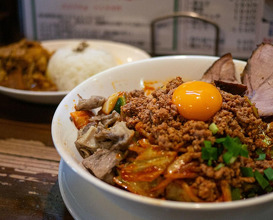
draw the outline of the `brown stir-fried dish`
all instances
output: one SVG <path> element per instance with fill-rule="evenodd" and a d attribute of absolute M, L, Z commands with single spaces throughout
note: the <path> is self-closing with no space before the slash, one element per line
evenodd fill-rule
<path fill-rule="evenodd" d="M 2 47 L 0 47 L 0 86 L 3 86 L 17 89 L 39 91 L 57 91 L 56 85 L 46 76 L 46 71 L 48 63 L 51 53 L 44 48 L 42 46 L 39 42 L 33 41 L 29 41 L 24 39 L 19 42 Z"/>
<path fill-rule="evenodd" d="M 211 107 L 209 99 L 205 102 L 210 111 L 202 110 L 201 103 L 197 103 L 197 111 L 201 109 L 202 114 L 196 113 L 195 109 L 183 107 L 183 103 L 188 101 L 186 96 L 179 100 L 181 88 L 190 84 L 177 77 L 169 82 L 166 86 L 154 90 L 150 95 L 146 95 L 144 90 L 136 90 L 129 92 L 117 92 L 107 98 L 95 96 L 87 99 L 80 98 L 75 107 L 76 111 L 71 112 L 71 118 L 78 129 L 78 137 L 75 144 L 83 159 L 83 165 L 96 177 L 110 184 L 136 194 L 159 199 L 192 202 L 220 202 L 244 199 L 272 192 L 273 188 L 273 152 L 272 148 L 273 128 L 273 122 L 265 122 L 248 96 L 240 94 L 232 94 L 217 87 L 214 82 L 207 83 L 204 91 L 212 90 L 216 100 Z M 228 80 L 222 84 L 235 86 Z M 198 89 L 206 82 L 198 82 Z"/>

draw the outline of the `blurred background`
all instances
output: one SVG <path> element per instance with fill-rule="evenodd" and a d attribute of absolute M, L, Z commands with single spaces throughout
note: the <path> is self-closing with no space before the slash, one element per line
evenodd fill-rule
<path fill-rule="evenodd" d="M 109 40 L 131 44 L 151 53 L 152 48 L 151 44 L 154 40 L 157 54 L 200 54 L 215 55 L 215 44 L 216 38 L 214 26 L 202 21 L 186 17 L 178 17 L 166 19 L 157 23 L 155 27 L 155 39 L 151 38 L 151 24 L 155 19 L 178 12 L 194 12 L 219 26 L 219 56 L 230 51 L 235 58 L 247 59 L 255 47 L 262 42 L 273 43 L 273 0 L 148 0 L 77 0 L 49 0 L 45 1 L 29 0 L 10 0 L 0 2 L 0 44 L 3 45 L 17 41 L 22 38 L 41 41 L 56 39 L 85 39 L 83 38 Z"/>

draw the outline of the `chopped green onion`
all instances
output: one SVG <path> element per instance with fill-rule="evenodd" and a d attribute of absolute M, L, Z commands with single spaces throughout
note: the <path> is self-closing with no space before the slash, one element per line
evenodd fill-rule
<path fill-rule="evenodd" d="M 231 190 L 231 196 L 233 201 L 236 200 L 240 200 L 241 198 L 241 193 L 239 188 L 235 188 Z"/>
<path fill-rule="evenodd" d="M 241 145 L 241 142 L 239 138 L 238 137 L 232 138 L 229 136 L 228 137 L 232 139 L 233 139 L 234 142 Z"/>
<path fill-rule="evenodd" d="M 252 107 L 253 113 L 258 119 L 259 117 L 259 115 L 258 110 L 253 104 Z"/>
<path fill-rule="evenodd" d="M 222 154 L 224 150 L 224 146 L 222 145 L 221 145 L 217 146 L 218 151 L 217 149 L 218 153 L 218 156 Z"/>
<path fill-rule="evenodd" d="M 205 147 L 207 148 L 211 148 L 212 147 L 212 143 L 209 141 L 205 140 L 204 143 Z"/>
<path fill-rule="evenodd" d="M 213 147 L 212 146 L 211 142 L 209 141 L 204 141 L 205 148 L 204 146 L 201 151 L 202 151 L 202 159 L 207 160 L 208 160 L 208 165 L 211 166 L 212 160 L 217 160 L 218 156 L 217 152 L 217 148 Z"/>
<path fill-rule="evenodd" d="M 219 163 L 214 169 L 216 171 L 217 171 L 221 168 L 225 166 L 223 163 Z"/>
<path fill-rule="evenodd" d="M 231 164 L 235 162 L 237 158 L 238 157 L 233 156 L 233 158 L 232 156 L 229 162 Z"/>
<path fill-rule="evenodd" d="M 215 142 L 218 143 L 223 143 L 224 142 L 226 138 L 224 137 L 222 138 L 217 138 Z"/>
<path fill-rule="evenodd" d="M 240 167 L 241 172 L 244 177 L 254 177 L 254 174 L 252 168 L 248 167 Z"/>
<path fill-rule="evenodd" d="M 247 151 L 248 146 L 245 144 L 243 144 L 242 147 L 242 149 Z"/>
<path fill-rule="evenodd" d="M 241 147 L 242 145 L 238 143 L 238 140 L 234 139 L 229 136 L 227 136 L 225 141 L 223 143 L 224 147 L 234 156 L 238 156 L 242 148 Z"/>
<path fill-rule="evenodd" d="M 218 132 L 218 128 L 216 124 L 215 123 L 211 123 L 209 126 L 209 130 L 213 133 L 211 134 L 216 134 Z"/>
<path fill-rule="evenodd" d="M 246 187 L 246 194 L 245 194 L 247 198 L 249 198 L 257 196 L 261 190 L 259 186 L 257 185 L 247 184 Z"/>
<path fill-rule="evenodd" d="M 265 168 L 264 173 L 268 180 L 272 181 L 273 179 L 273 169 L 270 167 L 266 169 Z"/>
<path fill-rule="evenodd" d="M 251 106 L 252 104 L 252 103 L 248 97 L 246 98 L 248 99 L 246 99 Z"/>
<path fill-rule="evenodd" d="M 248 154 L 247 145 L 244 144 L 242 145 L 239 138 L 238 137 L 232 138 L 230 136 L 226 136 L 228 137 L 216 139 L 216 143 L 222 143 L 227 150 L 227 152 L 222 156 L 226 164 L 234 163 L 237 158 L 238 155 L 245 156 L 243 157 L 248 157 Z"/>
<path fill-rule="evenodd" d="M 265 189 L 268 185 L 269 187 L 269 183 L 263 176 L 263 175 L 256 170 L 254 173 L 255 178 L 259 184 L 262 188 L 263 189 Z"/>
<path fill-rule="evenodd" d="M 256 153 L 260 156 L 255 160 L 265 160 L 266 156 L 266 154 L 259 148 L 260 149 L 256 150 Z"/>
<path fill-rule="evenodd" d="M 241 146 L 242 148 L 240 152 L 240 155 L 244 157 L 248 157 L 248 152 L 247 147 L 249 147 L 245 144 L 244 144 Z"/>
<path fill-rule="evenodd" d="M 266 138 L 262 140 L 268 147 L 271 143 L 271 140 L 270 140 Z"/>
<path fill-rule="evenodd" d="M 217 160 L 217 148 L 202 148 L 202 159 L 207 160 Z"/>
<path fill-rule="evenodd" d="M 265 160 L 266 156 L 266 154 L 264 152 L 263 154 L 259 154 L 259 157 L 255 160 Z"/>
<path fill-rule="evenodd" d="M 229 136 L 227 136 L 223 138 L 217 138 L 215 142 L 219 144 L 217 149 L 218 153 L 216 152 L 214 147 L 211 146 L 211 142 L 207 141 L 204 141 L 205 148 L 203 149 L 202 147 L 202 158 L 206 160 L 209 160 L 209 164 L 211 164 L 211 160 L 216 160 L 218 155 L 222 154 L 223 150 L 223 146 L 228 151 L 223 154 L 223 159 L 226 164 L 230 164 L 234 163 L 239 155 L 244 157 L 248 157 L 248 154 L 247 145 L 241 143 L 240 139 L 238 137 L 232 138 Z"/>
<path fill-rule="evenodd" d="M 228 152 L 227 152 L 223 155 L 223 159 L 226 164 L 230 164 L 231 158 L 233 157 L 232 153 Z"/>
<path fill-rule="evenodd" d="M 247 98 L 248 103 L 251 105 L 254 115 L 258 118 L 259 118 L 258 109 L 254 106 L 256 105 L 253 105 L 251 101 L 250 102 L 249 98 Z"/>
<path fill-rule="evenodd" d="M 266 137 L 262 140 L 268 147 L 271 143 L 271 138 L 269 138 L 263 131 L 263 135 Z"/>
<path fill-rule="evenodd" d="M 256 196 L 256 193 L 254 192 L 249 192 L 251 193 L 247 194 L 247 198 L 252 198 Z"/>

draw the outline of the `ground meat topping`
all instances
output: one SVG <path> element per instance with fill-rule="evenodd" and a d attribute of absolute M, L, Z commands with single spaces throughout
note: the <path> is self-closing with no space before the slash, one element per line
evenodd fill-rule
<path fill-rule="evenodd" d="M 245 184 L 255 182 L 254 177 L 243 177 L 241 172 L 240 167 L 250 167 L 261 172 L 268 167 L 273 167 L 273 160 L 258 161 L 250 157 L 256 154 L 256 149 L 266 149 L 270 147 L 264 143 L 265 135 L 272 137 L 273 131 L 273 126 L 267 128 L 267 124 L 255 114 L 255 110 L 247 98 L 239 95 L 234 95 L 220 90 L 223 100 L 222 108 L 208 121 L 204 121 L 186 120 L 179 114 L 176 106 L 172 102 L 172 95 L 174 90 L 183 83 L 182 79 L 178 77 L 166 84 L 166 87 L 157 89 L 148 96 L 145 95 L 143 91 L 133 91 L 128 94 L 128 102 L 122 108 L 123 118 L 129 128 L 136 129 L 140 134 L 149 140 L 152 144 L 157 145 L 162 149 L 176 151 L 183 155 L 181 163 L 183 168 L 182 171 L 193 164 L 197 165 L 198 169 L 192 169 L 198 177 L 190 184 L 198 198 L 204 201 L 216 201 L 219 196 L 219 189 L 229 186 L 234 187 L 241 187 Z M 217 170 L 210 165 L 206 165 L 201 157 L 201 153 L 205 140 L 214 144 L 217 137 L 221 137 L 225 136 L 238 137 L 241 142 L 246 145 L 250 158 L 239 156 L 235 163 L 221 167 Z M 208 126 L 214 122 L 218 129 L 217 136 L 213 135 Z M 221 155 L 215 163 L 225 163 Z M 187 155 L 195 154 L 199 152 L 198 157 L 191 157 L 187 159 Z"/>
<path fill-rule="evenodd" d="M 198 196 L 205 201 L 210 202 L 215 201 L 219 193 L 218 192 L 217 185 L 213 181 L 205 179 L 206 178 L 201 177 L 197 177 L 195 181 L 192 186 L 196 191 Z"/>
<path fill-rule="evenodd" d="M 87 147 L 93 157 L 87 157 L 85 166 L 94 173 L 97 162 L 101 155 L 107 160 L 111 159 L 112 163 L 109 169 L 100 164 L 101 171 L 98 176 L 104 177 L 113 176 L 112 183 L 133 193 L 165 199 L 192 202 L 212 202 L 231 201 L 234 191 L 242 198 L 247 198 L 250 194 L 258 195 L 266 193 L 273 189 L 273 181 L 266 178 L 266 169 L 273 169 L 273 146 L 272 142 L 273 132 L 273 123 L 265 123 L 257 114 L 257 110 L 247 97 L 236 95 L 220 90 L 222 105 L 218 111 L 208 119 L 200 120 L 190 120 L 185 118 L 178 112 L 178 108 L 172 101 L 172 97 L 176 88 L 185 82 L 178 76 L 165 85 L 153 91 L 137 90 L 122 93 L 126 102 L 123 103 L 118 112 L 114 111 L 105 115 L 101 113 L 90 118 L 87 125 L 79 133 L 81 137 L 89 137 L 95 129 L 96 142 L 81 138 L 77 142 L 79 147 Z M 262 187 L 257 179 L 257 175 L 265 179 Z M 217 128 L 216 132 L 212 130 L 212 125 Z M 250 175 L 242 174 L 247 171 Z M 104 147 L 107 151 L 98 148 Z"/>

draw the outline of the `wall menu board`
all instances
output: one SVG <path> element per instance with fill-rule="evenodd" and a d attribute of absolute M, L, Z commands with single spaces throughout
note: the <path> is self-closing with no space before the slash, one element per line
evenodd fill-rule
<path fill-rule="evenodd" d="M 151 35 L 150 26 L 151 21 L 158 17 L 178 11 L 188 11 L 195 12 L 217 23 L 220 28 L 220 55 L 230 51 L 235 58 L 248 58 L 253 50 L 259 42 L 261 38 L 259 34 L 262 27 L 262 22 L 264 7 L 264 0 L 148 0 L 102 0 L 98 1 L 94 0 L 49 0 L 45 1 L 25 0 L 21 2 L 21 7 L 23 26 L 23 30 L 26 38 L 37 40 L 64 39 L 69 39 L 73 38 L 82 39 L 86 38 L 93 39 L 102 39 L 127 43 L 138 47 L 150 52 Z M 213 27 L 198 21 L 188 18 L 177 18 L 160 22 L 156 27 L 156 46 L 158 53 L 167 54 L 177 53 L 184 54 L 203 54 L 214 55 L 214 42 L 215 36 Z"/>

